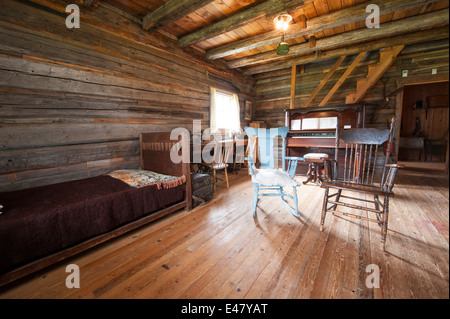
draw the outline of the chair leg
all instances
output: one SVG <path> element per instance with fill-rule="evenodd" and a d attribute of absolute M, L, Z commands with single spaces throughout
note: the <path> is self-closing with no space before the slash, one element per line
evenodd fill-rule
<path fill-rule="evenodd" d="M 342 191 L 340 188 L 337 192 L 337 194 L 335 200 L 337 202 L 339 202 L 341 195 Z M 333 210 L 336 210 L 337 206 L 338 205 L 334 205 Z"/>
<path fill-rule="evenodd" d="M 293 195 L 294 199 L 295 211 L 294 215 L 298 217 L 300 217 L 300 215 L 298 209 L 298 199 L 296 187 L 294 185 L 293 190 Z"/>
<path fill-rule="evenodd" d="M 378 195 L 374 195 L 374 201 L 375 209 L 378 210 L 379 210 L 378 197 Z"/>
<path fill-rule="evenodd" d="M 224 173 L 225 171 L 225 176 L 226 180 L 227 188 L 229 188 L 229 184 L 227 172 L 227 168 L 225 168 Z"/>
<path fill-rule="evenodd" d="M 382 219 L 381 239 L 381 248 L 384 252 L 385 250 L 385 246 L 387 234 L 388 227 L 389 203 L 389 198 L 390 197 L 386 196 L 384 202 L 383 214 Z"/>
<path fill-rule="evenodd" d="M 213 169 L 213 192 L 216 192 L 216 184 L 217 180 L 216 171 L 217 170 Z"/>
<path fill-rule="evenodd" d="M 284 201 L 283 190 L 283 188 L 281 187 L 279 187 L 279 193 L 282 200 Z"/>
<path fill-rule="evenodd" d="M 254 218 L 256 215 L 256 210 L 258 199 L 258 197 L 259 187 L 257 186 L 254 187 L 253 205 L 252 211 Z"/>
<path fill-rule="evenodd" d="M 327 210 L 328 200 L 329 188 L 327 187 L 326 186 L 325 191 L 323 205 L 321 217 L 320 227 L 319 230 L 322 231 L 324 230 L 324 223 L 326 215 Z"/>

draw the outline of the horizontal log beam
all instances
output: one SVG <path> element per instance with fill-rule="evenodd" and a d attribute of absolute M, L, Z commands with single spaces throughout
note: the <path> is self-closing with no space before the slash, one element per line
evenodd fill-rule
<path fill-rule="evenodd" d="M 209 74 L 213 74 L 232 82 L 243 80 L 249 84 L 253 81 L 247 77 L 240 77 L 239 73 L 232 72 L 223 62 L 214 64 L 207 60 L 204 54 L 200 54 L 196 49 L 188 48 L 180 49 L 177 41 L 157 33 L 152 33 L 144 31 L 141 23 L 127 23 L 123 16 L 105 6 L 101 1 L 95 10 L 80 10 L 80 16 L 83 26 L 83 30 L 88 27 L 94 34 L 103 33 L 104 35 L 98 35 L 92 41 L 96 41 L 87 45 L 87 49 L 104 50 L 103 40 L 106 35 L 120 39 L 117 43 L 117 48 L 107 53 L 130 51 L 127 46 L 122 44 L 122 41 L 131 41 L 142 47 L 140 51 L 153 54 L 181 65 L 187 65 L 193 69 L 202 69 L 202 77 L 205 77 L 205 67 Z M 32 25 L 37 28 L 57 37 L 84 42 L 88 42 L 84 35 L 92 36 L 87 33 L 73 32 L 65 27 L 64 19 L 68 15 L 65 11 L 68 2 L 64 0 L 35 0 L 20 2 L 9 0 L 3 0 L 5 9 L 13 6 L 14 10 L 0 10 L 0 21 L 19 21 L 22 26 Z M 39 10 L 39 15 L 34 16 L 37 9 L 30 3 L 35 3 L 51 10 Z M 123 59 L 134 60 L 134 53 L 119 54 Z M 60 12 L 57 16 L 53 10 Z"/>
<path fill-rule="evenodd" d="M 305 54 L 321 50 L 329 49 L 361 42 L 383 37 L 405 34 L 425 28 L 448 24 L 449 8 L 421 15 L 420 18 L 416 16 L 406 18 L 382 24 L 380 28 L 375 28 L 371 29 L 365 28 L 356 30 L 317 40 L 315 47 L 311 48 L 309 43 L 305 43 L 297 45 L 291 46 L 288 56 L 278 56 L 274 50 L 269 52 L 258 54 L 240 59 L 232 60 L 226 64 L 231 68 L 235 68 L 248 66 L 261 63 L 266 63 L 269 61 L 283 60 L 287 58 Z"/>
<path fill-rule="evenodd" d="M 83 0 L 83 4 L 88 7 L 93 7 L 97 4 L 98 0 Z"/>
<path fill-rule="evenodd" d="M 167 25 L 184 17 L 200 8 L 205 6 L 214 1 L 215 0 L 170 0 L 154 11 L 148 14 L 143 18 L 142 23 L 142 27 L 146 30 L 159 28 Z"/>
<path fill-rule="evenodd" d="M 364 21 L 368 15 L 366 11 L 367 3 L 364 3 L 337 11 L 332 13 L 308 20 L 306 29 L 301 23 L 291 24 L 289 29 L 285 34 L 285 40 L 299 37 L 329 29 L 360 21 Z M 277 29 L 269 32 L 246 39 L 225 45 L 212 49 L 207 52 L 208 59 L 216 59 L 243 52 L 263 46 L 273 44 L 279 42 L 280 38 L 280 33 Z M 388 14 L 397 11 L 406 10 L 414 7 L 426 5 L 438 1 L 436 0 L 396 0 L 392 1 L 376 0 L 369 3 L 379 5 L 381 15 Z"/>
<path fill-rule="evenodd" d="M 315 56 L 315 54 L 310 54 L 290 59 L 262 65 L 249 68 L 245 70 L 244 74 L 251 75 L 274 71 L 285 69 L 295 65 L 299 65 L 319 62 L 332 59 L 337 58 L 343 55 L 352 55 L 357 54 L 363 51 L 369 51 L 378 50 L 386 47 L 404 44 L 407 45 L 422 42 L 441 40 L 449 37 L 449 32 L 447 27 L 435 29 L 430 30 L 382 39 L 347 47 L 323 51 L 320 57 Z"/>
<path fill-rule="evenodd" d="M 244 11 L 236 14 L 209 26 L 180 38 L 179 41 L 180 46 L 184 47 L 190 45 L 206 40 L 218 35 L 231 31 L 255 21 L 258 19 L 292 9 L 303 5 L 305 1 L 303 0 L 269 0 Z"/>

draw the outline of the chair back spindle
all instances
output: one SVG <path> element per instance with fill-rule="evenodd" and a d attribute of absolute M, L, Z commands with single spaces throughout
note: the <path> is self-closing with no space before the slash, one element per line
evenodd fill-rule
<path fill-rule="evenodd" d="M 381 188 L 390 187 L 394 187 L 392 182 L 396 176 L 391 176 L 392 172 L 386 176 L 386 166 L 389 162 L 390 152 L 393 136 L 393 129 L 395 122 L 394 118 L 391 123 L 391 129 L 381 130 L 370 128 L 361 128 L 346 130 L 340 130 L 340 139 L 345 143 L 344 166 L 344 183 L 349 183 L 361 185 L 372 185 L 379 182 Z M 377 163 L 379 158 L 380 145 L 382 145 L 387 142 L 386 148 L 384 152 L 384 161 L 382 169 L 377 167 Z M 380 169 L 382 173 L 378 175 Z"/>
<path fill-rule="evenodd" d="M 224 140 L 225 141 L 216 141 L 216 145 L 214 151 L 214 163 L 217 164 L 224 164 L 229 163 L 229 160 L 233 158 L 229 156 L 232 154 L 234 145 L 232 140 L 228 141 Z"/>

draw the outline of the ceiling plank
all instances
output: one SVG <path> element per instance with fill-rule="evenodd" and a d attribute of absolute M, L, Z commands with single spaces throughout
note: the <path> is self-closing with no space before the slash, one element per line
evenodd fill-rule
<path fill-rule="evenodd" d="M 216 23 L 180 38 L 179 41 L 180 46 L 184 47 L 190 45 L 209 39 L 220 34 L 228 32 L 255 21 L 258 19 L 298 7 L 304 4 L 305 0 L 269 0 L 238 13 Z"/>
<path fill-rule="evenodd" d="M 252 75 L 289 68 L 294 65 L 299 65 L 322 61 L 340 57 L 344 55 L 353 55 L 363 51 L 367 51 L 378 50 L 382 48 L 404 44 L 411 44 L 437 40 L 448 39 L 449 35 L 448 26 L 439 28 L 423 31 L 409 33 L 407 34 L 390 37 L 345 47 L 323 51 L 318 59 L 314 54 L 310 54 L 289 59 L 275 62 L 253 67 L 246 69 L 244 73 L 247 75 Z"/>
<path fill-rule="evenodd" d="M 351 22 L 364 21 L 369 14 L 365 11 L 368 3 L 364 3 L 337 11 L 332 13 L 308 20 L 306 29 L 301 23 L 290 25 L 290 29 L 285 34 L 285 40 L 299 37 L 332 28 L 343 26 Z M 215 59 L 243 52 L 263 46 L 276 43 L 280 41 L 280 33 L 277 29 L 269 32 L 246 39 L 212 49 L 207 52 L 208 59 Z M 379 0 L 374 0 L 369 3 L 379 5 L 381 14 L 386 14 L 401 10 L 404 10 L 438 1 L 439 0 L 395 0 L 391 1 Z"/>
<path fill-rule="evenodd" d="M 216 0 L 170 0 L 154 11 L 146 15 L 143 19 L 142 23 L 142 27 L 146 30 L 154 29 L 162 27 L 174 22 L 191 13 L 202 7 L 203 7 Z"/>
<path fill-rule="evenodd" d="M 342 34 L 317 40 L 316 46 L 312 48 L 308 43 L 291 46 L 289 54 L 282 56 L 277 55 L 274 50 L 230 61 L 226 64 L 231 68 L 243 67 L 253 65 L 260 63 L 266 63 L 269 61 L 283 60 L 287 58 L 305 54 L 320 50 L 335 48 L 344 45 L 348 45 L 362 42 L 366 42 L 372 39 L 409 33 L 415 31 L 425 28 L 448 24 L 449 8 L 432 12 L 418 16 L 414 16 L 382 24 L 380 28 L 375 28 L 371 29 L 365 28 L 347 32 Z"/>
<path fill-rule="evenodd" d="M 83 3 L 85 6 L 89 7 L 93 7 L 97 4 L 98 0 L 84 0 Z"/>

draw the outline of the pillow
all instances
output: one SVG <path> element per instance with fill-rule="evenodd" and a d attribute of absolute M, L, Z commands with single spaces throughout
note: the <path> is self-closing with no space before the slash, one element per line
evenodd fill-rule
<path fill-rule="evenodd" d="M 296 186 L 300 185 L 295 180 L 290 177 L 288 173 L 279 169 L 257 169 L 252 177 L 252 182 L 260 185 L 269 186 L 279 186 L 283 187 Z"/>
<path fill-rule="evenodd" d="M 154 172 L 146 170 L 138 169 L 135 170 L 131 169 L 125 169 L 123 170 L 117 170 L 107 174 L 112 177 L 120 180 L 135 188 L 142 187 L 148 185 L 156 184 L 160 188 L 169 188 L 177 186 L 182 184 L 186 181 L 184 176 L 180 177 L 167 175 Z"/>

